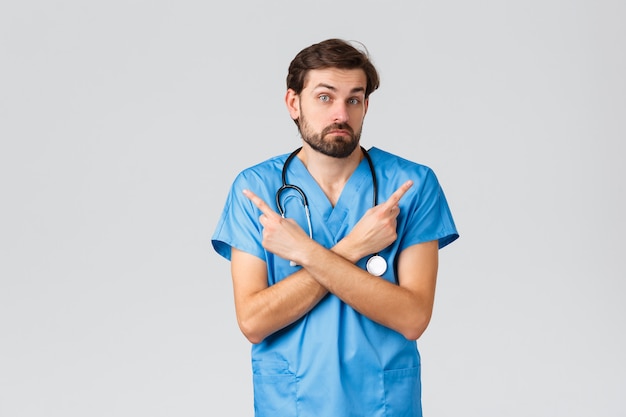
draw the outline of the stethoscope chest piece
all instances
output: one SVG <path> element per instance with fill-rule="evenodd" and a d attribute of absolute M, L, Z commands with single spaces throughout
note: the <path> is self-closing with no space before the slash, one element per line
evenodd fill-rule
<path fill-rule="evenodd" d="M 387 263 L 384 258 L 378 255 L 374 255 L 367 260 L 366 267 L 367 271 L 372 275 L 376 276 L 380 276 L 384 274 L 387 268 Z"/>

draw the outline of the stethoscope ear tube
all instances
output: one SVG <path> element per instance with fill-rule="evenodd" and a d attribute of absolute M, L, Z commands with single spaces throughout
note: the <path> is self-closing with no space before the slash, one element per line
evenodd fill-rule
<path fill-rule="evenodd" d="M 288 189 L 292 189 L 298 192 L 302 199 L 304 206 L 308 213 L 308 201 L 304 192 L 297 186 L 290 184 L 283 184 L 279 189 L 276 194 L 276 204 L 280 214 L 283 218 L 285 216 L 285 212 L 280 199 L 282 193 Z"/>
<path fill-rule="evenodd" d="M 366 264 L 366 268 L 369 273 L 375 276 L 381 276 L 385 273 L 387 268 L 387 264 L 386 260 L 377 253 L 369 258 Z M 377 179 L 374 168 L 373 163 L 367 151 L 361 146 L 362 151 L 366 158 L 370 168 L 372 174 L 373 190 L 373 196 L 372 207 L 375 207 L 377 204 L 377 191 L 378 187 L 377 183 Z"/>

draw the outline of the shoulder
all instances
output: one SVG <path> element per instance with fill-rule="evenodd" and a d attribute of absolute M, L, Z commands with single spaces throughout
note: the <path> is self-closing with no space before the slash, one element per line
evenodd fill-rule
<path fill-rule="evenodd" d="M 384 176 L 408 175 L 414 179 L 424 179 L 431 177 L 435 177 L 434 172 L 429 166 L 413 161 L 407 159 L 375 147 L 372 147 L 368 152 L 372 159 L 376 171 L 380 171 Z"/>
<path fill-rule="evenodd" d="M 276 178 L 280 179 L 283 166 L 288 154 L 281 154 L 268 159 L 254 165 L 248 167 L 240 171 L 236 177 L 235 183 L 239 183 L 243 182 L 247 183 L 252 182 L 260 182 L 264 183 L 272 179 Z"/>

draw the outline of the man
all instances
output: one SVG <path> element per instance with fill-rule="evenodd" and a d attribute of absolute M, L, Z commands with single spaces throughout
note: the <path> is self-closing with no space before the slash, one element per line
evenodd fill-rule
<path fill-rule="evenodd" d="M 364 53 L 342 40 L 330 39 L 303 49 L 290 64 L 287 80 L 286 106 L 302 137 L 301 150 L 279 156 L 242 171 L 234 182 L 212 241 L 215 250 L 230 261 L 236 314 L 241 331 L 251 341 L 255 415 L 272 417 L 421 416 L 420 359 L 416 343 L 431 319 L 438 265 L 438 250 L 459 237 L 446 200 L 434 173 L 429 168 L 373 148 L 367 151 L 360 146 L 361 131 L 371 93 L 380 86 L 377 71 Z"/>

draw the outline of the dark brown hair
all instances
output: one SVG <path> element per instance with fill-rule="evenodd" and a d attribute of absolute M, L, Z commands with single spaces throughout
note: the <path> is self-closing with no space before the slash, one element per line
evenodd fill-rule
<path fill-rule="evenodd" d="M 346 41 L 339 39 L 329 39 L 312 45 L 299 52 L 290 64 L 286 81 L 288 89 L 293 89 L 298 95 L 302 91 L 308 71 L 314 69 L 336 68 L 343 69 L 362 69 L 365 73 L 367 80 L 367 84 L 364 98 L 368 98 L 370 94 L 378 88 L 380 82 L 378 73 L 366 53 L 359 50 Z"/>

